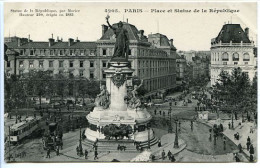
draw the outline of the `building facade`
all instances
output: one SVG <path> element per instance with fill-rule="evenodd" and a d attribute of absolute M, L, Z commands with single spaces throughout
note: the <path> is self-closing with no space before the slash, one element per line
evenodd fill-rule
<path fill-rule="evenodd" d="M 105 80 L 106 76 L 104 71 L 107 67 L 109 61 L 112 57 L 114 52 L 114 47 L 116 39 L 113 30 L 102 24 L 102 36 L 99 40 L 92 42 L 81 42 L 81 40 L 69 38 L 66 42 L 58 38 L 58 36 L 56 41 L 53 36 L 46 42 L 33 41 L 28 38 L 11 37 L 5 38 L 5 43 L 8 48 L 7 52 L 8 58 L 5 62 L 5 71 L 7 75 L 15 74 L 20 75 L 33 70 L 38 70 L 49 71 L 52 75 L 67 73 L 76 76 L 99 80 Z M 129 60 L 133 69 L 135 69 L 134 74 L 144 81 L 144 87 L 151 93 L 159 91 L 164 91 L 176 87 L 176 49 L 173 45 L 173 41 L 168 39 L 165 35 L 159 34 L 152 34 L 146 37 L 143 30 L 138 30 L 135 26 L 125 22 L 123 22 L 123 27 L 127 30 L 129 38 Z M 112 26 L 116 27 L 117 23 Z"/>
<path fill-rule="evenodd" d="M 257 58 L 255 53 L 254 55 L 255 46 L 253 41 L 249 40 L 249 29 L 246 27 L 244 31 L 239 24 L 225 24 L 222 28 L 217 37 L 211 40 L 211 73 L 210 71 L 211 79 L 211 86 L 213 86 L 217 81 L 219 75 L 222 70 L 230 73 L 234 68 L 239 67 L 245 72 L 248 73 L 250 80 L 252 80 L 257 70 L 256 66 Z"/>

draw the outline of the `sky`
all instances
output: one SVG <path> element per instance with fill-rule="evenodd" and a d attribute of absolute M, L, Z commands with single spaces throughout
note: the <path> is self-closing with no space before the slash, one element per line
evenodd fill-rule
<path fill-rule="evenodd" d="M 114 3 L 108 2 L 100 3 L 60 3 L 40 3 L 4 3 L 4 37 L 12 36 L 27 37 L 30 33 L 30 38 L 35 41 L 47 41 L 53 33 L 54 38 L 62 37 L 64 42 L 70 38 L 74 38 L 78 37 L 80 41 L 97 41 L 101 36 L 102 30 L 101 25 L 106 23 L 105 18 L 109 12 L 106 9 L 110 10 L 109 14 L 110 18 L 110 23 L 115 23 L 128 20 L 129 23 L 135 25 L 139 30 L 143 29 L 145 35 L 152 33 L 161 33 L 174 40 L 173 43 L 178 50 L 210 50 L 210 45 L 211 39 L 216 37 L 225 23 L 241 24 L 242 28 L 249 28 L 249 38 L 256 41 L 257 29 L 257 9 L 256 3 L 211 3 L 207 2 L 185 3 L 176 2 L 160 3 L 137 3 Z M 35 16 L 36 12 L 32 12 L 33 16 L 19 16 L 19 12 L 12 12 L 12 10 L 26 10 L 42 9 L 57 10 L 58 15 L 60 10 L 76 9 L 81 11 L 74 13 L 74 16 L 58 16 L 54 17 L 46 16 Z M 239 12 L 233 13 L 228 12 L 224 13 L 209 13 L 209 9 L 220 9 L 239 10 Z M 173 12 L 177 9 L 182 10 L 191 10 L 191 12 Z M 202 9 L 207 10 L 207 12 L 202 13 Z M 196 8 L 200 12 L 193 12 Z M 158 12 L 150 12 L 154 9 Z M 112 11 L 118 10 L 117 13 Z"/>

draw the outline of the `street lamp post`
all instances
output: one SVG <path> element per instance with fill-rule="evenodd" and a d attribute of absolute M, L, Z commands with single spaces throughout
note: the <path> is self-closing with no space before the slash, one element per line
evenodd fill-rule
<path fill-rule="evenodd" d="M 82 156 L 83 156 L 82 142 L 81 135 L 81 125 L 80 128 L 80 133 L 79 146 L 79 155 Z"/>
<path fill-rule="evenodd" d="M 170 105 L 169 114 L 169 124 L 168 133 L 172 133 L 173 132 L 172 128 L 171 117 L 171 112 L 172 108 L 171 110 L 172 102 L 170 102 L 169 105 Z"/>
<path fill-rule="evenodd" d="M 232 129 L 234 129 L 234 125 L 233 116 L 233 110 L 232 112 L 231 121 L 232 119 L 231 124 Z"/>
<path fill-rule="evenodd" d="M 179 148 L 178 141 L 178 128 L 177 130 L 178 124 L 178 120 L 176 117 L 175 121 L 176 125 L 175 138 L 174 144 L 174 148 Z"/>
<path fill-rule="evenodd" d="M 150 123 L 147 124 L 148 134 L 148 149 L 150 149 Z"/>

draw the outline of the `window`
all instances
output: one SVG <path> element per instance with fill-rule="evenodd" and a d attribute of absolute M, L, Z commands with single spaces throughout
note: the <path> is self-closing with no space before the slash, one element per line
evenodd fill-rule
<path fill-rule="evenodd" d="M 59 53 L 59 55 L 64 55 L 64 50 L 60 50 Z"/>
<path fill-rule="evenodd" d="M 10 67 L 10 61 L 7 61 L 7 67 Z"/>
<path fill-rule="evenodd" d="M 41 50 L 40 51 L 40 55 L 43 55 L 41 56 L 45 55 L 45 51 L 43 49 Z"/>
<path fill-rule="evenodd" d="M 227 62 L 223 62 L 223 65 L 227 65 Z"/>
<path fill-rule="evenodd" d="M 30 50 L 30 55 L 34 55 L 34 50 Z"/>
<path fill-rule="evenodd" d="M 248 53 L 244 53 L 243 56 L 243 61 L 249 61 L 250 59 L 250 55 Z"/>
<path fill-rule="evenodd" d="M 229 56 L 227 52 L 226 52 L 222 54 L 222 61 L 229 61 Z"/>
<path fill-rule="evenodd" d="M 39 68 L 43 68 L 43 61 L 39 61 Z"/>
<path fill-rule="evenodd" d="M 19 66 L 21 69 L 24 65 L 23 66 L 23 61 L 19 61 Z"/>
<path fill-rule="evenodd" d="M 80 61 L 80 67 L 83 67 L 83 61 Z"/>
<path fill-rule="evenodd" d="M 73 67 L 73 61 L 70 61 L 69 66 L 69 67 Z"/>
<path fill-rule="evenodd" d="M 94 73 L 92 72 L 90 72 L 90 78 L 93 79 L 94 77 Z"/>
<path fill-rule="evenodd" d="M 53 67 L 53 61 L 49 61 L 49 67 Z"/>
<path fill-rule="evenodd" d="M 233 56 L 233 61 L 239 61 L 239 54 L 238 53 L 234 53 Z"/>
<path fill-rule="evenodd" d="M 237 65 L 238 63 L 239 62 L 234 62 L 234 65 Z"/>
<path fill-rule="evenodd" d="M 248 65 L 248 62 L 244 62 L 245 65 Z"/>
<path fill-rule="evenodd" d="M 106 80 L 106 74 L 104 72 L 102 76 L 104 80 L 105 78 Z"/>
<path fill-rule="evenodd" d="M 20 55 L 24 55 L 24 50 L 22 50 L 24 49 L 20 50 Z"/>
<path fill-rule="evenodd" d="M 59 61 L 59 66 L 60 68 L 63 67 L 63 61 Z"/>
<path fill-rule="evenodd" d="M 108 50 L 104 49 L 102 51 L 103 54 L 101 55 L 107 55 L 107 51 Z"/>
<path fill-rule="evenodd" d="M 29 61 L 29 68 L 33 68 L 34 67 L 33 62 L 34 61 Z"/>
<path fill-rule="evenodd" d="M 50 55 L 54 55 L 54 51 L 52 50 L 50 50 Z"/>
<path fill-rule="evenodd" d="M 80 71 L 79 73 L 80 77 L 83 77 L 83 71 Z"/>
<path fill-rule="evenodd" d="M 62 74 L 64 72 L 61 70 L 59 70 L 59 74 Z"/>
<path fill-rule="evenodd" d="M 107 63 L 106 62 L 102 62 L 102 66 L 105 68 L 107 65 Z"/>
<path fill-rule="evenodd" d="M 84 55 L 84 50 L 80 50 L 80 55 Z"/>
<path fill-rule="evenodd" d="M 90 67 L 94 67 L 94 62 L 92 60 L 90 63 Z"/>
<path fill-rule="evenodd" d="M 133 50 L 129 49 L 128 55 L 132 55 L 132 51 Z"/>
<path fill-rule="evenodd" d="M 73 55 L 74 54 L 72 49 L 71 51 L 70 49 L 70 55 Z"/>

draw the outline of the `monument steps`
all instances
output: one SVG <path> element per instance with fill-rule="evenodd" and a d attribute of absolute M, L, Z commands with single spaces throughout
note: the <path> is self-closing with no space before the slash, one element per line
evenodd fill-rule
<path fill-rule="evenodd" d="M 154 137 L 154 138 L 150 140 L 150 146 L 152 146 L 158 143 L 158 138 Z M 146 142 L 141 142 L 140 145 L 142 148 L 147 148 L 148 146 L 148 141 L 144 141 Z"/>

